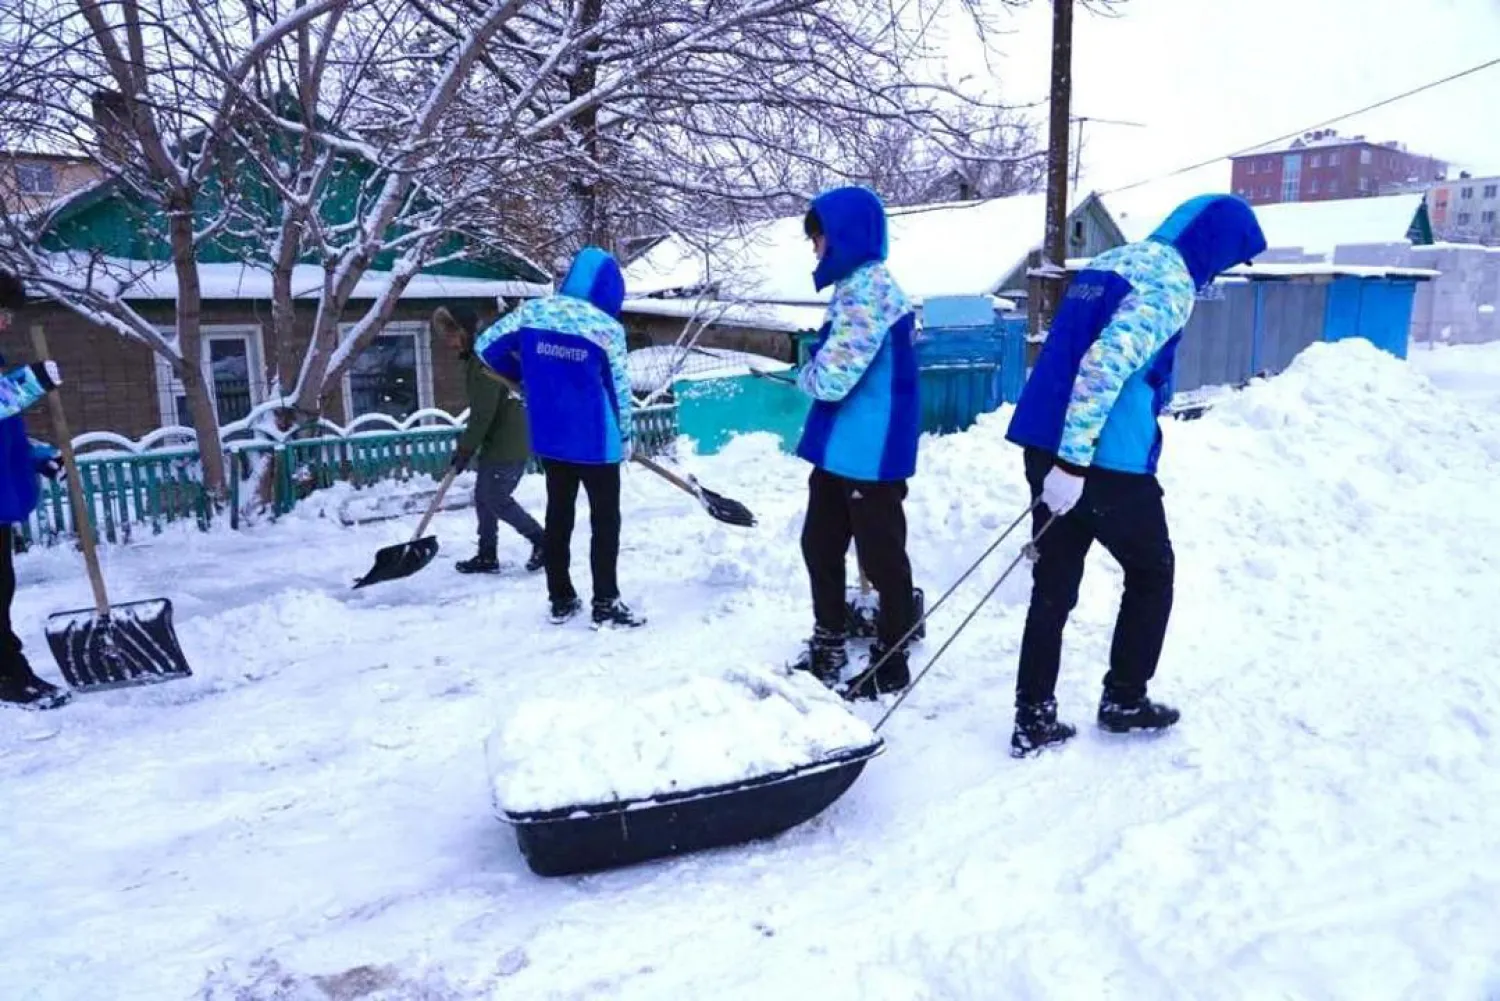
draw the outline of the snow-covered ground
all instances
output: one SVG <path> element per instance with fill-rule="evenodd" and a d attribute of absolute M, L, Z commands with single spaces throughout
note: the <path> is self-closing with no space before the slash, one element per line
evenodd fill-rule
<path fill-rule="evenodd" d="M 305 513 L 240 534 L 182 529 L 106 554 L 115 598 L 172 597 L 195 679 L 83 699 L 54 715 L 0 714 L 0 995 L 7 999 L 768 999 L 1255 998 L 1500 998 L 1500 396 L 1475 373 L 1500 371 L 1500 349 L 1446 349 L 1406 366 L 1353 342 L 1310 349 L 1290 372 L 1221 403 L 1199 421 L 1168 424 L 1164 477 L 1179 563 L 1178 607 L 1154 694 L 1184 708 L 1182 725 L 1153 739 L 1108 738 L 1089 725 L 1107 653 L 1120 573 L 1096 555 L 1069 638 L 1059 700 L 1082 734 L 1061 752 L 1019 763 L 1006 757 L 1014 666 L 1028 586 L 1023 570 L 1007 583 L 883 731 L 889 748 L 825 815 L 771 842 L 581 878 L 546 880 L 530 875 L 489 801 L 483 742 L 525 699 L 600 698 L 789 657 L 810 622 L 797 541 L 806 467 L 752 438 L 690 464 L 707 486 L 748 502 L 762 520 L 755 530 L 724 528 L 641 469 L 627 475 L 622 582 L 651 623 L 629 634 L 545 625 L 539 578 L 464 578 L 451 568 L 471 547 L 469 512 L 439 516 L 440 559 L 415 578 L 350 592 L 379 546 L 405 538 L 405 520 L 348 530 Z M 926 443 L 908 507 L 917 579 L 934 598 L 1026 503 L 1003 412 L 966 434 Z M 89 603 L 76 555 L 60 549 L 21 556 L 17 619 L 38 668 L 55 676 L 40 633 L 45 614 Z M 1014 552 L 1008 545 L 934 619 L 916 663 L 937 648 Z M 574 565 L 586 595 L 586 519 L 581 518 Z M 530 478 L 519 496 L 540 514 L 540 483 Z"/>

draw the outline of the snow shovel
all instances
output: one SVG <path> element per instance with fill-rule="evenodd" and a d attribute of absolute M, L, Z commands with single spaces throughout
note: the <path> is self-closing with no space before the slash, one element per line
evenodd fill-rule
<path fill-rule="evenodd" d="M 72 439 L 59 393 L 48 393 L 52 422 L 67 474 L 71 504 L 95 601 L 95 607 L 52 614 L 45 625 L 45 636 L 66 682 L 73 690 L 88 692 L 143 685 L 190 677 L 191 673 L 173 628 L 171 600 L 164 598 L 135 601 L 110 606 L 98 560 L 94 531 L 72 445 Z M 49 356 L 43 329 L 37 324 L 31 328 L 33 343 L 40 359 Z"/>
<path fill-rule="evenodd" d="M 641 454 L 633 454 L 631 459 L 695 498 L 713 518 L 721 522 L 739 527 L 753 527 L 756 523 L 755 516 L 743 503 L 723 496 L 703 487 L 690 475 L 684 479 Z"/>
<path fill-rule="evenodd" d="M 427 509 L 410 541 L 385 547 L 376 552 L 374 564 L 369 572 L 353 584 L 354 590 L 373 584 L 408 577 L 425 568 L 436 556 L 440 546 L 436 536 L 423 536 L 430 522 L 441 505 L 444 497 L 459 472 L 456 466 L 449 469 Z"/>
<path fill-rule="evenodd" d="M 859 584 L 857 588 L 849 588 L 846 593 L 847 622 L 846 630 L 849 637 L 872 638 L 877 637 L 877 622 L 879 611 L 879 601 L 861 565 L 859 569 Z M 925 593 L 922 588 L 914 586 L 912 592 L 913 612 L 918 624 L 912 638 L 920 641 L 926 637 L 925 618 Z"/>

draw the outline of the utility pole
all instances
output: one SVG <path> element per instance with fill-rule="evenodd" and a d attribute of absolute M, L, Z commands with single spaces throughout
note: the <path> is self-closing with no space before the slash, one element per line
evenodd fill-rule
<path fill-rule="evenodd" d="M 1029 270 L 1028 314 L 1030 333 L 1036 339 L 1047 329 L 1056 310 L 1066 278 L 1066 244 L 1065 237 L 1069 173 L 1072 25 L 1073 0 L 1052 0 L 1053 8 L 1049 138 L 1045 229 L 1041 251 Z"/>

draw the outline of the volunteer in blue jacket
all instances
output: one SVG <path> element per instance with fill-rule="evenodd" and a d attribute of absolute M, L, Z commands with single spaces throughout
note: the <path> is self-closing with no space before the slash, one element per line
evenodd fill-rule
<path fill-rule="evenodd" d="M 817 290 L 834 287 L 818 346 L 799 375 L 798 386 L 814 400 L 796 454 L 813 464 L 801 543 L 811 585 L 815 627 L 803 656 L 793 667 L 808 670 L 829 686 L 837 683 L 846 665 L 845 557 L 852 538 L 858 558 L 879 597 L 877 635 L 864 668 L 845 688 L 850 697 L 869 697 L 903 689 L 910 683 L 906 648 L 894 649 L 913 624 L 912 572 L 906 550 L 906 521 L 903 507 L 908 481 L 915 471 L 919 433 L 918 374 L 913 342 L 914 310 L 885 265 L 888 247 L 885 207 L 874 193 L 861 187 L 840 187 L 816 197 L 803 224 L 819 260 L 813 278 Z M 890 652 L 878 672 L 872 668 Z"/>
<path fill-rule="evenodd" d="M 21 413 L 62 382 L 55 363 L 45 361 L 7 371 L 0 375 L 0 704 L 38 710 L 55 708 L 69 701 L 69 694 L 35 675 L 11 624 L 11 608 L 16 589 L 13 524 L 29 518 L 40 498 L 40 474 L 56 477 L 60 469 L 56 451 L 29 441 Z M 0 333 L 5 332 L 25 302 L 24 286 L 13 276 L 0 270 Z"/>
<path fill-rule="evenodd" d="M 1014 412 L 1007 437 L 1024 448 L 1025 471 L 1034 498 L 1042 501 L 1033 518 L 1036 531 L 1057 515 L 1038 541 L 1032 595 L 1020 654 L 1012 751 L 1017 758 L 1074 736 L 1075 728 L 1056 719 L 1055 691 L 1065 622 L 1076 603 L 1088 551 L 1097 539 L 1124 570 L 1124 590 L 1097 716 L 1097 725 L 1110 732 L 1165 728 L 1178 721 L 1179 711 L 1146 697 L 1163 647 L 1173 599 L 1174 556 L 1156 471 L 1162 441 L 1157 417 L 1171 396 L 1176 351 L 1198 292 L 1227 268 L 1248 262 L 1267 247 L 1251 206 L 1235 196 L 1209 195 L 1185 201 L 1148 239 L 1102 253 L 1073 279 Z"/>
<path fill-rule="evenodd" d="M 594 625 L 640 626 L 646 622 L 620 600 L 617 578 L 620 524 L 620 464 L 629 458 L 633 431 L 632 400 L 626 365 L 626 336 L 618 318 L 625 294 L 624 279 L 614 258 L 600 248 L 587 247 L 576 256 L 557 294 L 527 301 L 492 325 L 476 339 L 476 352 L 486 367 L 523 386 L 532 452 L 541 460 L 546 477 L 547 499 L 543 546 L 552 622 L 562 624 L 582 608 L 570 574 L 570 546 L 580 485 L 588 494 L 591 518 L 592 617 Z"/>

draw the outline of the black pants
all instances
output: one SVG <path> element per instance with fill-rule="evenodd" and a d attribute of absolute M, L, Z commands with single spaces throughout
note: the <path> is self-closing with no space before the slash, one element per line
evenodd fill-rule
<path fill-rule="evenodd" d="M 14 569 L 14 550 L 15 536 L 11 524 L 0 525 L 0 678 L 21 676 L 30 673 L 23 655 L 21 642 L 12 630 L 11 609 L 16 589 L 16 579 Z"/>
<path fill-rule="evenodd" d="M 905 481 L 883 482 L 855 481 L 814 468 L 809 480 L 809 496 L 801 542 L 810 580 L 816 624 L 823 629 L 843 634 L 847 623 L 845 558 L 851 538 L 855 543 L 859 563 L 879 596 L 879 613 L 876 624 L 878 641 L 889 649 L 912 627 L 914 616 L 911 567 L 906 552 L 906 524 L 903 503 L 908 491 Z"/>
<path fill-rule="evenodd" d="M 588 495 L 591 514 L 591 535 L 590 558 L 594 602 L 611 602 L 618 598 L 617 569 L 621 520 L 620 509 L 621 478 L 619 464 L 588 465 L 547 460 L 543 463 L 547 492 L 544 537 L 545 564 L 549 597 L 553 602 L 574 599 L 577 595 L 570 577 L 570 544 L 575 522 L 577 496 L 581 485 Z"/>
<path fill-rule="evenodd" d="M 1105 685 L 1113 696 L 1127 700 L 1143 696 L 1159 662 L 1173 600 L 1174 560 L 1159 483 L 1154 476 L 1090 470 L 1080 501 L 1069 513 L 1053 522 L 1037 544 L 1038 557 L 1033 570 L 1033 589 L 1021 649 L 1017 683 L 1017 703 L 1034 703 L 1052 699 L 1059 671 L 1063 632 L 1068 616 L 1076 604 L 1087 553 L 1096 539 L 1124 569 L 1124 592 L 1115 627 Z M 1046 452 L 1028 449 L 1025 456 L 1025 472 L 1034 499 L 1039 496 L 1053 460 Z M 1033 517 L 1033 532 L 1040 530 L 1051 514 L 1039 505 Z"/>

